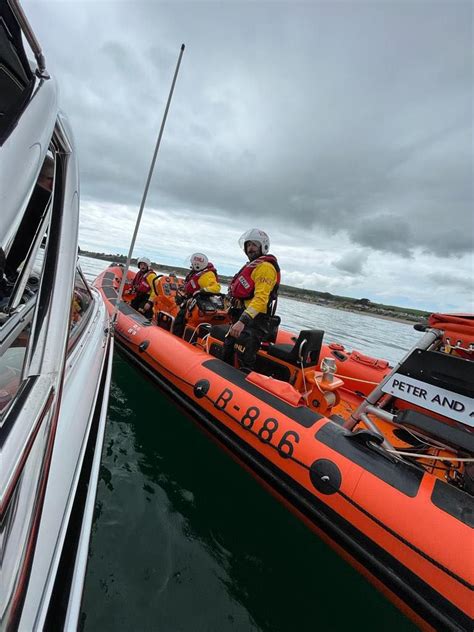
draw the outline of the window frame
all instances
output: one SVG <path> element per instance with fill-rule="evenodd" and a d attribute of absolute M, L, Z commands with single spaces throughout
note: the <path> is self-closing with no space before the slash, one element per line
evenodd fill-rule
<path fill-rule="evenodd" d="M 4 422 L 13 406 L 13 404 L 21 395 L 29 378 L 25 371 L 28 367 L 28 353 L 36 305 L 36 295 L 26 303 L 22 305 L 22 309 L 13 314 L 0 328 L 0 359 L 11 347 L 12 343 L 17 339 L 21 332 L 30 326 L 30 331 L 28 335 L 28 341 L 25 347 L 25 351 L 22 364 L 19 383 L 14 396 L 5 408 L 0 413 L 0 428 L 3 428 Z"/>
<path fill-rule="evenodd" d="M 67 348 L 67 354 L 69 355 L 76 345 L 82 331 L 90 319 L 93 311 L 93 304 L 96 299 L 95 298 L 78 262 L 76 265 L 75 276 L 78 274 L 84 285 L 90 298 L 90 302 L 84 315 L 73 330 L 69 332 Z M 76 286 L 75 279 L 74 284 L 73 293 Z"/>

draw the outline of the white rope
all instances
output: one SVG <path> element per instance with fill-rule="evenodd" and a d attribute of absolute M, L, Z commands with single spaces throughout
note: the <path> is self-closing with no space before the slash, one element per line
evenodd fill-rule
<path fill-rule="evenodd" d="M 195 327 L 192 335 L 189 341 L 189 344 L 192 344 L 193 340 L 194 337 L 199 328 L 204 325 L 212 326 L 211 323 L 207 323 L 203 322 L 205 323 L 200 323 Z M 207 335 L 209 335 L 208 333 Z"/>
<path fill-rule="evenodd" d="M 403 426 L 400 426 L 401 428 L 416 440 L 424 445 L 434 449 L 440 449 L 440 447 L 448 449 L 444 444 L 440 445 L 440 443 L 436 444 L 437 443 L 432 443 L 423 438 L 412 431 L 408 428 Z"/>
<path fill-rule="evenodd" d="M 424 459 L 430 460 L 453 461 L 464 462 L 469 463 L 474 462 L 474 457 L 464 458 L 458 457 L 456 456 L 452 457 L 428 455 L 424 454 L 409 452 L 400 451 L 395 449 L 388 449 L 385 451 L 392 453 L 403 456 L 407 456 Z"/>
<path fill-rule="evenodd" d="M 350 376 L 348 376 L 336 373 L 335 376 L 340 378 L 341 379 L 346 379 L 363 383 L 374 385 L 378 385 L 380 383 L 373 381 L 365 380 L 358 378 Z"/>

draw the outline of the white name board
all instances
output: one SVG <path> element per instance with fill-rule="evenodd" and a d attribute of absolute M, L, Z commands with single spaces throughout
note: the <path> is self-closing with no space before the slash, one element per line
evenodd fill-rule
<path fill-rule="evenodd" d="M 382 391 L 390 394 L 405 401 L 413 403 L 424 408 L 474 427 L 474 400 L 469 397 L 454 393 L 445 389 L 423 382 L 413 378 L 398 374 L 394 374 L 382 388 Z"/>

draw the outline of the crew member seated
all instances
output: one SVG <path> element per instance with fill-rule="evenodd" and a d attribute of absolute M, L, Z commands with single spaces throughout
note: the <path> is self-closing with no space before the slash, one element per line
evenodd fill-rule
<path fill-rule="evenodd" d="M 147 318 L 151 319 L 153 316 L 153 304 L 155 295 L 154 286 L 154 280 L 158 277 L 151 267 L 151 261 L 146 257 L 141 257 L 136 261 L 139 269 L 132 282 L 131 287 L 128 291 L 131 294 L 136 294 L 130 303 L 133 308 L 144 315 Z"/>
<path fill-rule="evenodd" d="M 194 253 L 190 258 L 191 269 L 185 278 L 181 306 L 173 324 L 172 333 L 182 338 L 185 329 L 186 323 L 192 303 L 193 299 L 203 294 L 219 294 L 221 288 L 218 278 L 217 271 L 213 264 L 209 262 L 208 258 L 205 254 L 199 253 Z"/>

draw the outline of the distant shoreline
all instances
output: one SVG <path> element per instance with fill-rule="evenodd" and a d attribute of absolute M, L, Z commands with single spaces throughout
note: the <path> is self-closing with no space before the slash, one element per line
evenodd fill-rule
<path fill-rule="evenodd" d="M 285 285 L 280 285 L 279 296 L 302 302 L 326 307 L 361 315 L 412 325 L 426 319 L 430 313 L 424 311 L 372 303 L 367 299 L 356 299 L 349 297 L 343 297 L 324 292 L 303 289 Z M 80 249 L 79 255 L 110 262 L 126 263 L 126 256 L 118 254 L 114 255 L 87 251 Z M 174 272 L 180 276 L 185 276 L 189 270 L 185 268 L 152 262 L 153 267 L 169 273 Z M 228 284 L 232 278 L 223 275 L 219 275 L 223 283 Z"/>
<path fill-rule="evenodd" d="M 379 314 L 372 312 L 353 309 L 335 304 L 322 304 L 314 301 L 296 297 L 280 292 L 280 296 L 299 302 L 308 304 L 317 305 L 321 307 L 325 307 L 341 311 L 352 313 L 357 315 L 390 321 L 397 322 L 404 324 L 412 325 L 422 320 L 422 318 L 411 320 L 397 316 Z"/>

